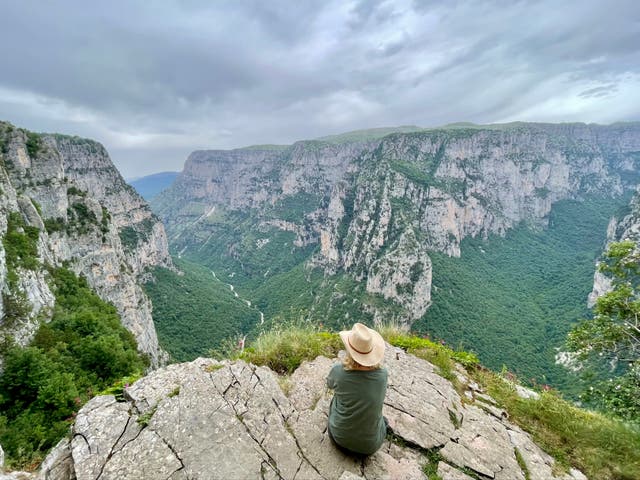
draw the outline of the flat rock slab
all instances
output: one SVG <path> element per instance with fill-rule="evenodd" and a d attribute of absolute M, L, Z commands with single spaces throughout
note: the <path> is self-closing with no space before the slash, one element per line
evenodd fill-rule
<path fill-rule="evenodd" d="M 448 464 L 443 462 L 439 462 L 438 466 L 437 473 L 440 476 L 442 480 L 474 480 L 473 478 L 461 471 L 453 467 Z"/>
<path fill-rule="evenodd" d="M 43 464 L 37 479 L 56 480 L 163 479 L 174 480 L 219 479 L 356 480 L 414 480 L 427 478 L 422 468 L 429 462 L 426 449 L 439 450 L 443 461 L 434 466 L 443 480 L 469 480 L 464 467 L 488 478 L 515 480 L 525 478 L 516 459 L 515 448 L 521 453 L 533 479 L 585 480 L 578 471 L 559 478 L 551 476 L 553 459 L 540 450 L 525 433 L 505 420 L 474 406 L 464 405 L 451 383 L 438 375 L 435 366 L 388 345 L 384 363 L 390 374 L 384 409 L 393 433 L 377 453 L 367 457 L 346 454 L 334 446 L 327 433 L 327 417 L 332 394 L 326 387 L 326 377 L 335 360 L 322 357 L 304 363 L 286 380 L 270 370 L 242 362 L 219 362 L 209 359 L 201 359 L 156 370 L 127 389 L 125 402 L 119 402 L 112 396 L 95 397 L 78 414 L 70 440 L 57 446 Z"/>

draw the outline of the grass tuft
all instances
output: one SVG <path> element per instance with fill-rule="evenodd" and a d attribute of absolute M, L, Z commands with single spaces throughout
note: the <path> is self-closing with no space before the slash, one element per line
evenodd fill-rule
<path fill-rule="evenodd" d="M 126 400 L 124 396 L 125 390 L 144 375 L 140 372 L 136 372 L 136 373 L 122 378 L 114 383 L 109 387 L 99 392 L 97 395 L 114 395 L 117 401 L 122 402 Z"/>
<path fill-rule="evenodd" d="M 211 373 L 220 369 L 224 368 L 225 365 L 220 363 L 218 364 L 211 364 L 205 367 L 205 371 L 209 373 Z"/>
<path fill-rule="evenodd" d="M 531 434 L 534 440 L 542 449 L 555 458 L 561 468 L 567 470 L 572 466 L 581 470 L 587 477 L 602 480 L 630 480 L 640 478 L 640 431 L 627 424 L 575 406 L 552 391 L 542 392 L 539 399 L 523 399 L 518 396 L 513 385 L 507 382 L 500 376 L 487 370 L 477 369 L 472 373 L 473 378 L 486 388 L 487 392 L 508 412 L 512 421 Z"/>
<path fill-rule="evenodd" d="M 290 325 L 276 325 L 270 330 L 262 333 L 250 346 L 238 354 L 238 358 L 257 365 L 264 365 L 281 374 L 291 374 L 304 360 L 312 360 L 321 355 L 329 357 L 335 357 L 341 348 L 342 344 L 338 334 L 319 331 L 318 328 L 307 322 L 300 322 Z"/>
<path fill-rule="evenodd" d="M 423 466 L 423 472 L 426 476 L 428 480 L 442 480 L 437 471 L 439 462 L 443 460 L 443 458 L 438 449 L 433 449 L 425 451 L 427 462 Z"/>
<path fill-rule="evenodd" d="M 147 427 L 150 423 L 151 419 L 156 412 L 157 410 L 157 405 L 155 405 L 154 407 L 147 412 L 141 415 L 137 418 L 137 423 L 143 428 Z"/>
<path fill-rule="evenodd" d="M 525 479 L 526 480 L 531 480 L 530 477 L 530 473 L 523 457 L 518 448 L 515 448 L 515 456 L 518 464 L 524 475 Z"/>

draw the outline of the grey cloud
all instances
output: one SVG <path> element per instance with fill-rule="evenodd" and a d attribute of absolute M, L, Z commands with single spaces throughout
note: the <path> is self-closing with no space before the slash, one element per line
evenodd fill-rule
<path fill-rule="evenodd" d="M 352 129 L 401 124 L 433 125 L 458 121 L 489 122 L 535 114 L 534 120 L 570 120 L 603 121 L 639 118 L 640 106 L 633 110 L 621 98 L 640 87 L 640 8 L 635 1 L 621 0 L 611 5 L 594 0 L 566 2 L 454 1 L 275 1 L 219 2 L 197 1 L 61 2 L 50 5 L 33 0 L 7 2 L 0 17 L 0 40 L 4 46 L 0 88 L 37 95 L 38 103 L 0 98 L 0 117 L 36 130 L 54 130 L 94 137 L 104 142 L 128 177 L 161 169 L 179 169 L 187 153 L 194 148 L 226 148 L 258 143 L 283 143 Z M 584 111 L 574 105 L 565 111 L 556 106 L 564 101 L 585 102 Z M 64 119 L 67 110 L 87 113 Z M 540 107 L 549 99 L 559 100 L 551 107 Z"/>
<path fill-rule="evenodd" d="M 605 97 L 613 94 L 618 91 L 618 87 L 614 84 L 609 84 L 611 85 L 606 85 L 592 88 L 584 91 L 579 94 L 580 97 L 585 98 L 596 98 Z"/>

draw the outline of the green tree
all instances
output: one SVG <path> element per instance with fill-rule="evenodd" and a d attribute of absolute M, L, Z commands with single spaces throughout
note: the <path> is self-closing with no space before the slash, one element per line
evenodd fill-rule
<path fill-rule="evenodd" d="M 640 423 L 640 254 L 635 243 L 630 240 L 611 244 L 598 269 L 612 279 L 612 289 L 596 301 L 593 318 L 585 320 L 572 329 L 568 337 L 568 346 L 582 360 L 595 361 L 595 365 L 606 363 L 612 367 L 611 371 L 614 375 L 608 381 L 591 386 L 585 398 L 598 404 L 617 416 Z"/>

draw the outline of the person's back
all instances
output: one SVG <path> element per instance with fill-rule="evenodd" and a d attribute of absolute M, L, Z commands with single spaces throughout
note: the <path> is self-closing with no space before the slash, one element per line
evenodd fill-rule
<path fill-rule="evenodd" d="M 330 436 L 337 445 L 353 452 L 368 455 L 373 453 L 381 447 L 386 435 L 386 423 L 382 415 L 382 411 L 387 383 L 387 371 L 380 365 L 384 352 L 384 342 L 378 333 L 357 322 L 352 330 L 339 333 L 347 351 L 347 357 L 343 363 L 334 365 L 327 378 L 327 385 L 335 391 L 330 407 L 328 428 Z"/>

